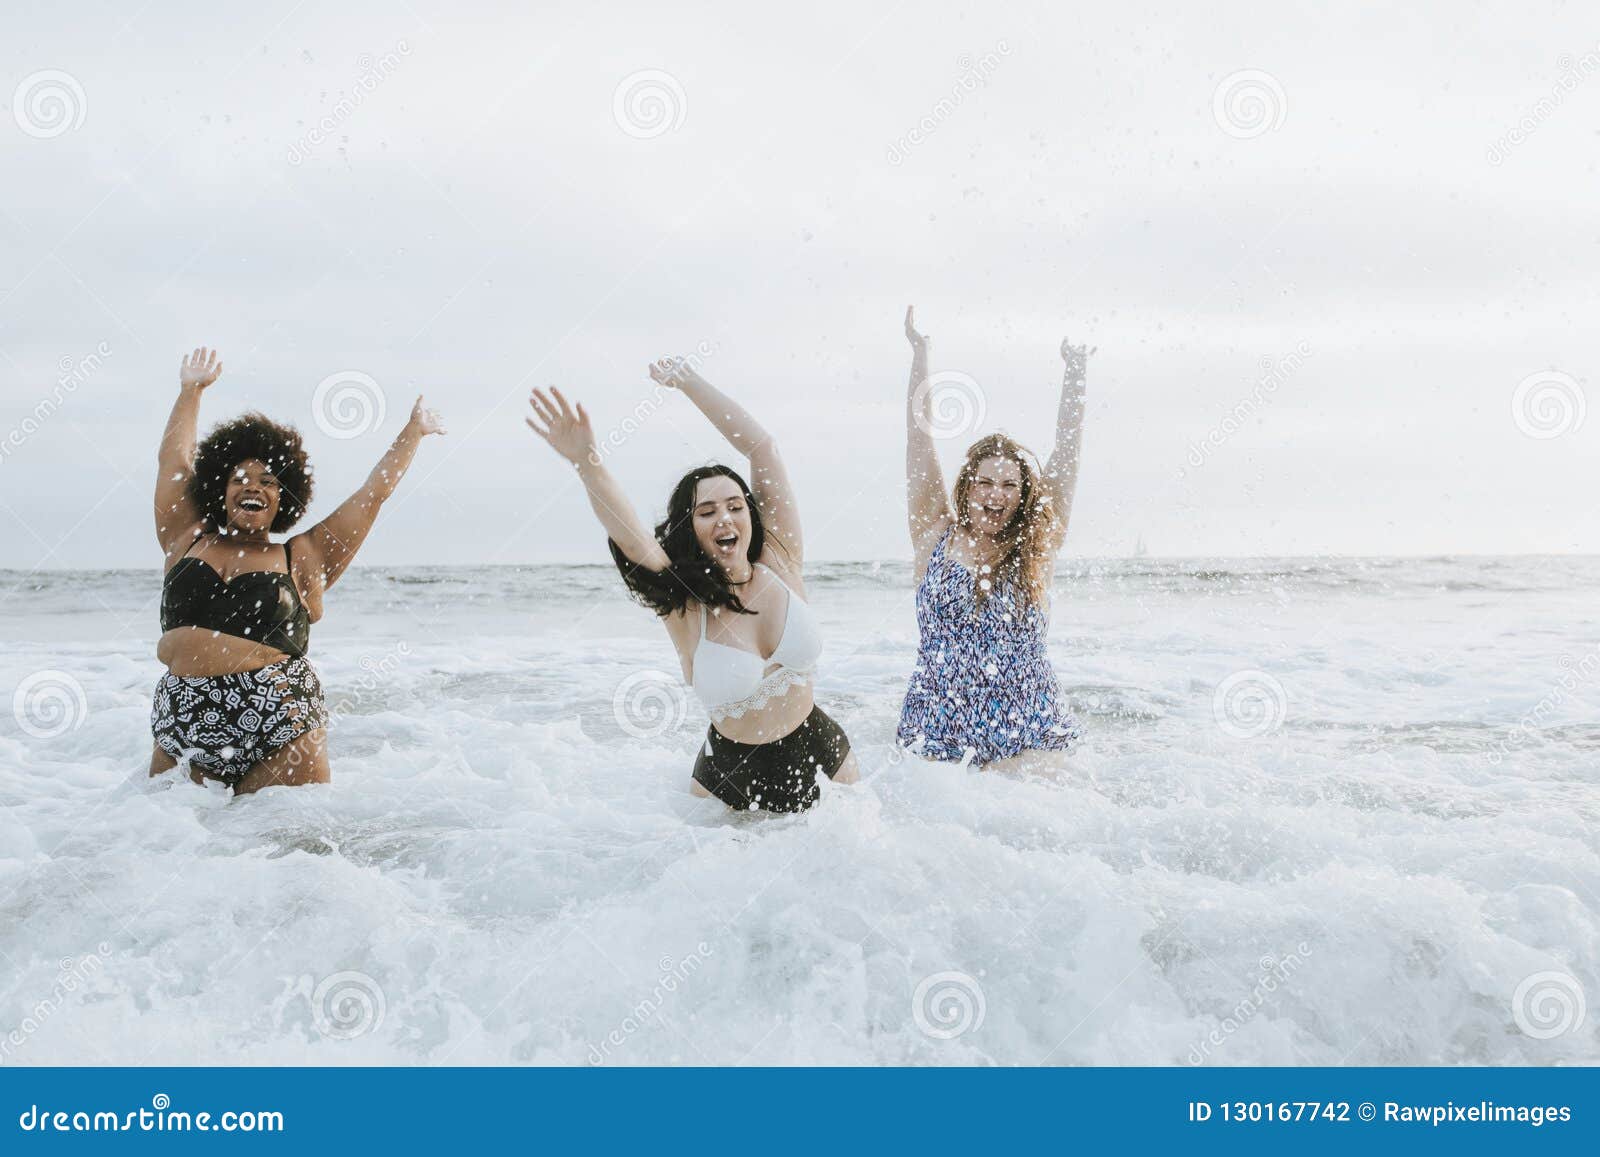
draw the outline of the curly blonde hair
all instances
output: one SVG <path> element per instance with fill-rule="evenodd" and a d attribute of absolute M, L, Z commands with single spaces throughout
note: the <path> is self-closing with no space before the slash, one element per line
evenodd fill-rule
<path fill-rule="evenodd" d="M 1030 452 L 1009 436 L 998 432 L 971 445 L 955 481 L 953 506 L 957 526 L 970 532 L 970 492 L 977 469 L 984 460 L 998 457 L 1017 463 L 1021 476 L 1021 494 L 1017 511 L 997 538 L 1003 552 L 993 568 L 994 581 L 988 591 L 980 584 L 976 593 L 980 607 L 993 589 L 1008 581 L 1015 584 L 1030 605 L 1041 606 L 1047 601 L 1053 538 L 1056 530 L 1056 513 L 1049 495 L 1044 492 Z"/>

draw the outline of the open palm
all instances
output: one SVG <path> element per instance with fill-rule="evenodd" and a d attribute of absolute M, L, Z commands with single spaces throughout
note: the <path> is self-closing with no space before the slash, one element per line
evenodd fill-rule
<path fill-rule="evenodd" d="M 222 368 L 216 351 L 205 347 L 198 347 L 180 363 L 180 383 L 182 387 L 203 389 L 214 383 L 220 375 Z"/>
<path fill-rule="evenodd" d="M 535 416 L 525 419 L 530 428 L 562 456 L 575 464 L 595 459 L 597 455 L 590 417 L 580 403 L 574 409 L 557 388 L 551 387 L 549 393 L 536 388 L 530 392 L 530 405 Z"/>
<path fill-rule="evenodd" d="M 446 432 L 441 415 L 435 410 L 425 407 L 423 397 L 419 395 L 414 405 L 409 421 L 416 426 L 422 435 L 441 434 Z"/>

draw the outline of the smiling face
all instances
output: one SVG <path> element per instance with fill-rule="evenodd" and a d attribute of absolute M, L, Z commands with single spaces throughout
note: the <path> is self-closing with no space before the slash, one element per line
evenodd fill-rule
<path fill-rule="evenodd" d="M 225 511 L 228 525 L 231 530 L 250 534 L 264 534 L 269 530 L 277 516 L 280 503 L 280 486 L 276 476 L 262 461 L 251 459 L 237 465 L 229 474 L 225 492 Z"/>
<path fill-rule="evenodd" d="M 994 456 L 982 459 L 973 467 L 964 515 L 967 526 L 975 532 L 996 535 L 1004 531 L 1016 514 L 1022 500 L 1023 476 L 1019 462 L 1009 457 Z"/>
<path fill-rule="evenodd" d="M 752 538 L 751 516 L 743 491 L 733 479 L 723 474 L 701 479 L 696 485 L 692 518 L 695 536 L 702 550 L 725 570 L 742 570 Z"/>

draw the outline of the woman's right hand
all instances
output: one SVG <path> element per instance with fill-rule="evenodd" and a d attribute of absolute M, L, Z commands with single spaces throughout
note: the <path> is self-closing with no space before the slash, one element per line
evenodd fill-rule
<path fill-rule="evenodd" d="M 180 365 L 180 387 L 186 389 L 202 390 L 215 382 L 223 369 L 216 351 L 203 347 L 197 347 L 190 356 L 184 359 Z"/>
<path fill-rule="evenodd" d="M 916 330 L 914 319 L 914 306 L 908 306 L 905 319 L 905 332 L 915 354 L 925 355 L 929 347 L 929 338 Z"/>
<path fill-rule="evenodd" d="M 530 404 L 536 418 L 525 419 L 529 427 L 542 438 L 559 454 L 575 465 L 579 465 L 586 461 L 597 464 L 600 460 L 589 416 L 582 405 L 578 404 L 575 411 L 557 388 L 551 387 L 549 395 L 536 388 L 531 391 Z"/>

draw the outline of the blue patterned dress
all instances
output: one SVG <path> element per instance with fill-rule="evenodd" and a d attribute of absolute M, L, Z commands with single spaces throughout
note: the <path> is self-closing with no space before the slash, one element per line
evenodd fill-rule
<path fill-rule="evenodd" d="M 976 597 L 976 575 L 946 553 L 949 530 L 934 551 L 915 598 L 921 642 L 897 729 L 897 741 L 930 759 L 961 762 L 970 750 L 974 764 L 985 764 L 1031 750 L 1066 750 L 1080 735 L 1076 722 L 1063 708 L 1047 648 L 1048 612 L 1027 602 L 1013 582 L 999 583 L 979 609 Z"/>

